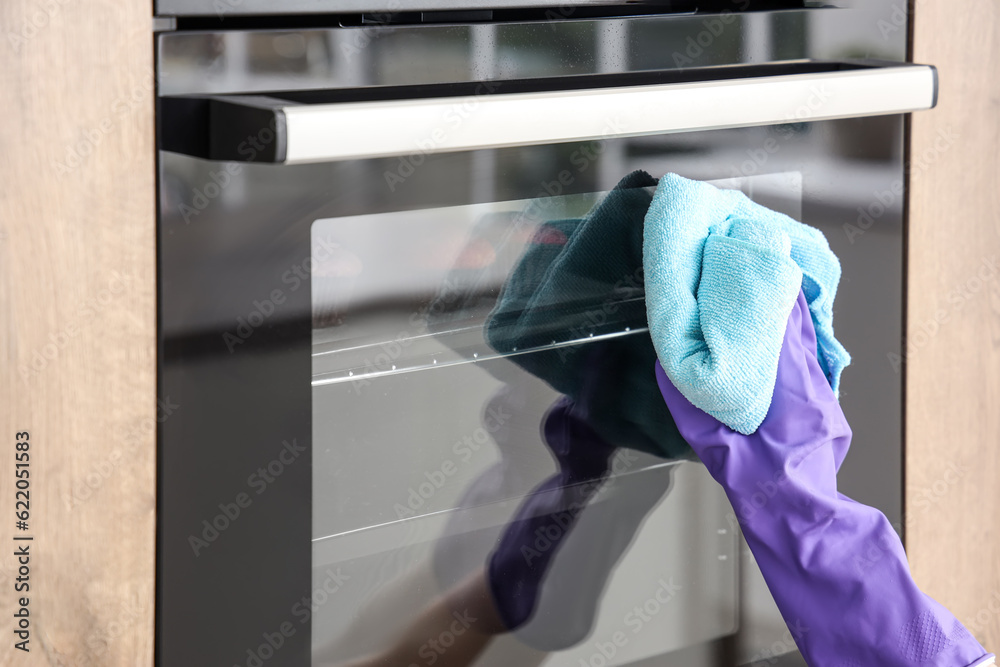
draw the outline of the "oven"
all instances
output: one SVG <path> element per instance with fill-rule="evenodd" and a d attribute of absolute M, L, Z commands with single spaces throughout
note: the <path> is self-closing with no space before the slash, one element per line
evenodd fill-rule
<path fill-rule="evenodd" d="M 527 618 L 463 663 L 455 647 L 482 616 L 465 610 L 412 646 L 410 665 L 457 664 L 560 667 L 803 664 L 741 537 L 735 515 L 722 492 L 684 444 L 662 439 L 664 407 L 647 401 L 656 388 L 634 237 L 658 176 L 671 172 L 728 188 L 822 230 L 844 267 L 836 308 L 837 334 L 854 357 L 839 394 L 855 444 L 839 476 L 844 493 L 882 510 L 902 533 L 902 340 L 906 114 L 935 105 L 936 72 L 907 62 L 904 6 L 882 1 L 851 8 L 799 2 L 635 3 L 426 2 L 409 6 L 362 0 L 298 0 L 281 5 L 254 0 L 158 0 L 159 392 L 175 409 L 159 425 L 157 664 L 315 667 L 373 663 L 419 619 L 485 572 L 494 591 L 514 584 L 486 566 L 520 529 L 519 564 L 547 563 L 515 600 L 529 600 Z M 566 474 L 587 452 L 560 446 L 550 427 L 568 395 L 591 391 L 600 397 L 595 429 L 611 447 L 607 473 L 597 481 Z M 563 262 L 561 288 L 544 289 L 562 253 L 617 202 L 589 251 Z M 576 499 L 547 522 L 530 508 L 545 505 L 549 493 Z"/>

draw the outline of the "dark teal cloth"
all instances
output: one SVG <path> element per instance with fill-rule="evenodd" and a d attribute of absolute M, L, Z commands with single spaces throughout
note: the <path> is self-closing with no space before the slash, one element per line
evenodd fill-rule
<path fill-rule="evenodd" d="M 580 404 L 594 430 L 612 444 L 670 458 L 694 456 L 679 433 L 658 390 L 654 374 L 656 355 L 648 331 L 636 331 L 646 327 L 642 263 L 643 223 L 657 180 L 641 170 L 627 175 L 584 219 L 551 221 L 541 225 L 508 278 L 484 328 L 488 344 L 499 353 L 516 353 L 508 359 Z M 550 349 L 522 353 L 542 346 Z"/>

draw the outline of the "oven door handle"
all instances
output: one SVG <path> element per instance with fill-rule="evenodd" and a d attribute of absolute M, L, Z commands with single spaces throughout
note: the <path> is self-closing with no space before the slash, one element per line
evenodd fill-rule
<path fill-rule="evenodd" d="M 903 113 L 934 107 L 937 95 L 937 72 L 933 66 L 904 63 L 799 61 L 790 63 L 531 80 L 282 93 L 251 96 L 169 97 L 161 99 L 161 148 L 210 159 L 294 164 L 408 155 L 419 161 L 426 154 L 764 125 Z"/>

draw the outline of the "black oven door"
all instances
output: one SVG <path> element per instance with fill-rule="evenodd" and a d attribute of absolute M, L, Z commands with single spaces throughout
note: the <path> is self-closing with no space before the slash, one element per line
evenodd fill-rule
<path fill-rule="evenodd" d="M 843 264 L 836 330 L 856 361 L 844 376 L 841 399 L 855 434 L 855 452 L 840 477 L 844 491 L 900 520 L 903 113 L 934 105 L 934 69 L 897 63 L 813 61 L 658 69 L 600 67 L 556 76 L 433 77 L 408 85 L 274 86 L 253 47 L 256 33 L 178 33 L 161 38 L 160 191 L 160 393 L 177 408 L 160 425 L 157 660 L 162 665 L 549 665 L 733 665 L 793 659 L 795 648 L 744 545 L 727 499 L 674 431 L 657 392 L 643 298 L 640 225 L 658 176 L 672 172 L 732 189 L 822 230 Z M 209 90 L 183 66 L 189 53 L 221 47 L 260 66 Z M 652 29 L 646 18 L 614 23 L 582 22 L 559 39 L 605 40 L 603 50 L 622 50 Z M 482 41 L 481 27 L 397 29 L 384 39 L 441 40 L 441 54 L 457 30 Z M 364 67 L 402 66 L 398 50 L 381 51 L 373 40 Z M 590 250 L 565 258 L 570 242 L 589 234 Z M 571 409 L 589 397 L 586 418 Z M 495 39 L 491 58 L 505 62 Z"/>

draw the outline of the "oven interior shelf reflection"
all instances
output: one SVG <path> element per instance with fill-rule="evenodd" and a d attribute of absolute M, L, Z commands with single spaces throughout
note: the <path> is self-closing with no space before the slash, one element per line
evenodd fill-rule
<path fill-rule="evenodd" d="M 496 352 L 483 340 L 481 323 L 477 326 L 473 325 L 436 334 L 417 335 L 411 338 L 388 339 L 347 348 L 337 348 L 335 343 L 315 343 L 313 386 L 370 380 L 384 375 L 442 368 L 457 364 L 484 362 L 499 358 L 575 347 L 589 343 L 597 343 L 632 334 L 640 335 L 649 332 L 647 327 L 622 325 L 620 331 L 596 334 L 591 331 L 582 337 L 559 341 L 553 340 L 547 345 L 518 349 L 505 353 Z M 404 350 L 406 354 L 392 354 L 393 350 Z M 617 308 L 621 304 L 611 303 L 608 307 Z M 464 353 L 455 352 L 460 348 Z"/>

